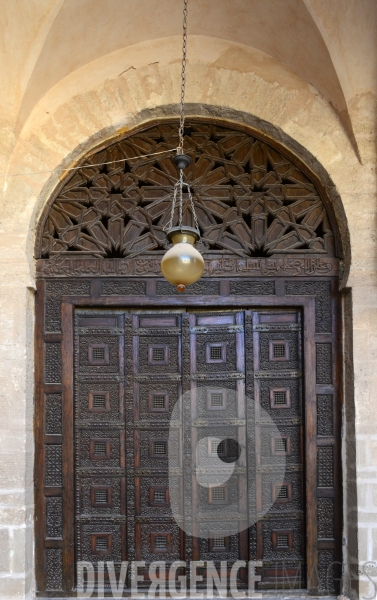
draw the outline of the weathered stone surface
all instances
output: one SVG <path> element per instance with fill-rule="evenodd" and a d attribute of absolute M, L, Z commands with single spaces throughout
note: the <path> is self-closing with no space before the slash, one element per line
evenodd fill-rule
<path fill-rule="evenodd" d="M 2 84 L 3 100 L 0 104 L 0 195 L 1 201 L 0 278 L 0 572 L 0 598 L 25 598 L 32 593 L 33 543 L 31 532 L 33 492 L 33 289 L 35 285 L 34 250 L 36 226 L 44 206 L 63 175 L 63 167 L 71 166 L 91 148 L 149 119 L 178 115 L 180 92 L 181 13 L 169 0 L 146 0 L 148 6 L 139 20 L 142 0 L 124 16 L 123 0 L 101 1 L 99 10 L 89 10 L 90 0 L 69 3 L 62 0 L 14 0 L 2 6 L 8 32 L 4 49 Z M 346 403 L 355 398 L 355 411 L 350 410 L 357 439 L 356 452 L 360 507 L 352 494 L 346 495 L 347 513 L 356 522 L 359 518 L 359 560 L 374 559 L 371 548 L 377 548 L 376 529 L 370 529 L 377 520 L 376 362 L 377 356 L 377 276 L 376 97 L 377 91 L 375 37 L 377 14 L 375 3 L 365 0 L 348 0 L 346 11 L 340 0 L 284 1 L 277 11 L 272 11 L 269 2 L 254 3 L 250 11 L 244 1 L 207 3 L 197 0 L 190 10 L 187 98 L 187 114 L 208 115 L 260 126 L 300 152 L 301 146 L 312 155 L 313 165 L 320 165 L 334 183 L 330 190 L 348 253 L 343 285 L 352 289 L 352 314 L 345 319 L 351 339 L 346 349 L 349 356 L 353 350 L 353 367 L 348 365 Z M 355 452 L 353 429 L 345 422 L 345 467 L 351 463 Z M 374 588 L 365 576 L 361 576 L 360 596 L 371 597 Z M 10 548 L 19 565 L 10 566 Z M 24 555 L 26 576 L 20 571 Z M 72 36 L 72 28 L 81 34 Z"/>

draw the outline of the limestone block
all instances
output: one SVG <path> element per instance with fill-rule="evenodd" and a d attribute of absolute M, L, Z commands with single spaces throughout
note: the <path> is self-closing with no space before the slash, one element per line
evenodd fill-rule
<path fill-rule="evenodd" d="M 19 508 L 0 508 L 0 527 L 5 526 L 14 526 L 19 527 L 25 525 L 25 510 L 24 506 Z"/>
<path fill-rule="evenodd" d="M 368 464 L 367 453 L 366 455 L 367 447 L 367 442 L 364 440 L 360 440 L 360 438 L 357 442 L 356 446 L 357 464 L 360 466 L 366 465 Z"/>
<path fill-rule="evenodd" d="M 11 559 L 10 554 L 11 546 L 10 533 L 9 529 L 0 529 L 0 573 L 9 573 L 11 569 Z"/>
<path fill-rule="evenodd" d="M 377 468 L 377 439 L 371 439 L 370 442 L 369 447 L 370 453 L 369 451 L 370 459 L 370 466 L 376 466 Z"/>
<path fill-rule="evenodd" d="M 8 577 L 0 577 L 0 598 L 3 600 L 21 600 L 25 598 L 25 582 L 24 578 L 15 578 L 10 576 Z"/>
<path fill-rule="evenodd" d="M 21 528 L 13 530 L 12 551 L 13 549 L 11 565 L 12 572 L 17 573 L 21 573 L 25 572 L 26 552 L 26 528 L 22 527 Z"/>
<path fill-rule="evenodd" d="M 366 579 L 368 578 L 360 577 L 359 588 L 360 598 L 371 598 L 371 599 L 375 598 L 376 592 L 374 584 L 370 580 Z"/>
<path fill-rule="evenodd" d="M 364 526 L 359 526 L 358 534 L 359 552 L 359 560 L 361 563 L 371 559 L 368 552 L 369 544 L 369 529 Z M 360 521 L 363 517 L 359 514 Z"/>
<path fill-rule="evenodd" d="M 372 505 L 375 507 L 377 507 L 377 480 L 376 483 L 371 484 L 371 489 Z M 377 523 L 377 519 L 376 517 L 376 521 Z"/>
<path fill-rule="evenodd" d="M 358 506 L 365 509 L 367 507 L 369 496 L 369 484 L 367 483 L 359 482 L 357 486 L 357 494 Z"/>

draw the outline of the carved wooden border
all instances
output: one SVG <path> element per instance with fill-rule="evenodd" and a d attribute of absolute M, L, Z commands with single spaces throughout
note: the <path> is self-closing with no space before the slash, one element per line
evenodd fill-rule
<path fill-rule="evenodd" d="M 309 375 L 306 379 L 306 424 L 308 432 L 306 440 L 306 459 L 308 465 L 315 465 L 319 456 L 320 472 L 309 469 L 307 475 L 307 521 L 310 525 L 307 541 L 308 570 L 318 560 L 318 581 L 311 575 L 310 588 L 313 592 L 324 585 L 328 558 L 341 561 L 341 511 L 336 511 L 332 532 L 333 540 L 318 538 L 317 522 L 321 531 L 328 531 L 328 525 L 322 522 L 322 511 L 326 510 L 325 502 L 332 501 L 341 506 L 341 478 L 334 479 L 334 473 L 340 473 L 340 395 L 339 358 L 336 351 L 340 334 L 338 319 L 337 279 L 274 279 L 273 295 L 241 295 L 239 286 L 236 295 L 229 294 L 233 280 L 227 281 L 227 287 L 220 286 L 223 295 L 201 296 L 185 295 L 155 296 L 157 280 L 139 280 L 148 292 L 148 296 L 101 295 L 101 281 L 95 277 L 90 280 L 47 279 L 38 282 L 36 336 L 36 418 L 35 422 L 36 444 L 36 572 L 39 594 L 54 596 L 56 583 L 64 580 L 66 587 L 58 592 L 69 596 L 74 586 L 74 556 L 73 523 L 61 514 L 62 534 L 61 538 L 47 539 L 44 533 L 51 528 L 46 519 L 54 518 L 58 530 L 60 505 L 65 515 L 73 514 L 73 423 L 71 418 L 73 403 L 72 389 L 73 357 L 73 311 L 75 306 L 100 307 L 134 306 L 139 307 L 197 307 L 210 306 L 221 308 L 302 306 L 304 311 L 305 360 L 308 365 L 317 363 L 317 369 L 323 369 L 318 377 L 312 369 L 306 369 Z M 45 401 L 50 395 L 60 399 L 62 408 L 61 427 L 56 429 L 59 433 L 49 434 L 44 425 L 48 420 Z M 332 435 L 323 435 L 322 423 L 317 436 L 317 401 L 325 396 L 331 397 Z M 56 505 L 54 513 L 45 512 L 45 500 L 62 498 L 62 504 Z M 52 460 L 56 481 L 45 478 L 45 460 Z M 265 280 L 244 281 L 245 291 L 254 286 L 257 291 Z M 334 462 L 329 471 L 328 461 L 330 449 Z M 133 280 L 123 280 L 123 284 L 132 286 Z M 327 363 L 333 365 L 329 372 Z"/>

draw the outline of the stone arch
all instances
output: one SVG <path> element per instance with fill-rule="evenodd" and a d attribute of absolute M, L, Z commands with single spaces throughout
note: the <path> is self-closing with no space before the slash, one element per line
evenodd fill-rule
<path fill-rule="evenodd" d="M 227 111 L 228 119 L 192 115 L 187 118 L 186 147 L 194 160 L 190 176 L 198 192 L 197 203 L 207 269 L 202 281 L 179 298 L 174 298 L 174 306 L 189 306 L 200 306 L 202 296 L 213 306 L 270 306 L 278 307 L 295 305 L 300 310 L 311 310 L 312 348 L 317 343 L 318 353 L 306 372 L 323 369 L 316 382 L 328 382 L 333 398 L 340 398 L 339 379 L 332 379 L 332 356 L 338 366 L 335 349 L 339 334 L 338 262 L 349 260 L 348 233 L 340 200 L 330 179 L 313 156 L 275 127 L 254 117 L 243 115 L 246 125 L 232 121 L 229 117 L 241 115 Z M 72 447 L 73 400 L 72 387 L 66 381 L 73 331 L 67 336 L 67 317 L 77 307 L 91 307 L 141 305 L 166 307 L 175 290 L 161 279 L 158 259 L 167 247 L 163 228 L 169 213 L 169 194 L 177 174 L 170 157 L 177 145 L 177 121 L 171 117 L 147 122 L 100 145 L 81 160 L 76 171 L 62 182 L 45 208 L 38 229 L 36 250 L 38 279 L 37 304 L 37 346 L 46 348 L 37 358 L 37 372 L 46 376 L 37 392 L 37 415 L 48 409 L 51 413 L 64 402 L 71 420 L 67 435 L 62 422 L 62 445 L 56 444 L 57 464 Z M 38 524 L 37 566 L 41 574 L 46 570 L 47 585 L 61 585 L 63 566 L 71 564 L 73 525 L 65 532 L 64 549 L 44 546 L 44 523 Z M 317 560 L 322 582 L 328 560 L 341 558 L 339 511 L 333 548 L 316 546 L 321 540 L 312 532 L 311 561 Z M 319 469 L 323 470 L 323 488 L 330 480 L 335 464 L 327 465 L 335 455 L 339 465 L 340 432 L 339 421 L 339 403 L 336 399 L 333 443 L 334 453 L 319 451 Z M 64 502 L 57 501 L 65 522 L 73 524 L 74 512 L 72 497 L 63 490 Z M 49 458 L 42 432 L 37 426 L 37 456 Z M 317 478 L 311 473 L 311 488 L 307 498 L 314 498 Z M 52 407 L 45 405 L 45 390 L 60 396 L 48 399 Z M 334 499 L 339 498 L 339 478 L 334 483 Z M 308 522 L 321 518 L 313 507 Z M 321 501 L 319 511 L 326 511 L 331 502 Z M 312 439 L 311 457 L 316 456 L 317 442 Z M 71 590 L 73 573 L 63 584 Z M 162 151 L 162 159 L 145 155 Z M 207 211 L 203 196 L 212 207 Z"/>

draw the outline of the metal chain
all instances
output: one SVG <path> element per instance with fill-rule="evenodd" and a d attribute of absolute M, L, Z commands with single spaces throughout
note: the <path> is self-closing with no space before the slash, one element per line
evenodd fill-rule
<path fill-rule="evenodd" d="M 180 228 L 182 225 L 182 221 L 183 203 L 183 184 L 184 186 L 183 177 L 183 171 L 184 170 L 180 169 L 179 189 L 180 190 L 179 207 L 179 224 Z"/>
<path fill-rule="evenodd" d="M 183 154 L 184 121 L 185 121 L 184 109 L 185 99 L 186 72 L 187 39 L 187 19 L 188 9 L 187 11 L 188 0 L 184 0 L 183 19 L 183 35 L 182 58 L 181 87 L 181 112 L 180 116 L 179 137 L 179 145 L 177 149 L 177 154 Z"/>
<path fill-rule="evenodd" d="M 195 228 L 200 235 L 200 231 L 195 209 L 193 198 L 190 186 L 189 184 L 183 181 L 183 170 L 180 170 L 180 178 L 174 186 L 173 198 L 172 202 L 171 215 L 170 219 L 168 223 L 163 229 L 167 231 L 173 227 L 173 222 L 178 190 L 179 190 L 179 221 L 178 226 L 182 228 L 183 214 L 183 186 L 186 186 L 190 202 L 191 209 L 194 221 Z"/>
<path fill-rule="evenodd" d="M 171 215 L 170 220 L 167 224 L 162 230 L 167 231 L 173 227 L 174 212 L 175 210 L 176 200 L 179 183 L 178 181 L 174 186 L 173 200 L 172 202 Z"/>
<path fill-rule="evenodd" d="M 199 235 L 200 235 L 200 231 L 198 222 L 195 209 L 192 195 L 190 187 L 188 184 L 186 184 L 188 191 L 192 213 L 194 219 L 195 227 Z"/>
<path fill-rule="evenodd" d="M 177 154 L 183 154 L 184 130 L 185 115 L 184 112 L 185 96 L 186 74 L 187 37 L 187 16 L 188 12 L 187 8 L 188 4 L 188 0 L 184 0 L 183 19 L 183 35 L 182 58 L 181 87 L 181 109 L 179 131 L 179 144 L 177 148 Z M 183 181 L 183 169 L 179 169 L 179 180 L 175 183 L 174 188 L 170 220 L 163 230 L 170 230 L 173 226 L 174 215 L 177 199 L 177 194 L 179 189 L 179 197 L 178 201 L 179 205 L 179 227 L 182 227 L 183 215 L 183 186 L 186 186 L 189 197 L 191 209 L 196 229 L 200 236 L 200 231 L 191 191 L 189 184 Z"/>

